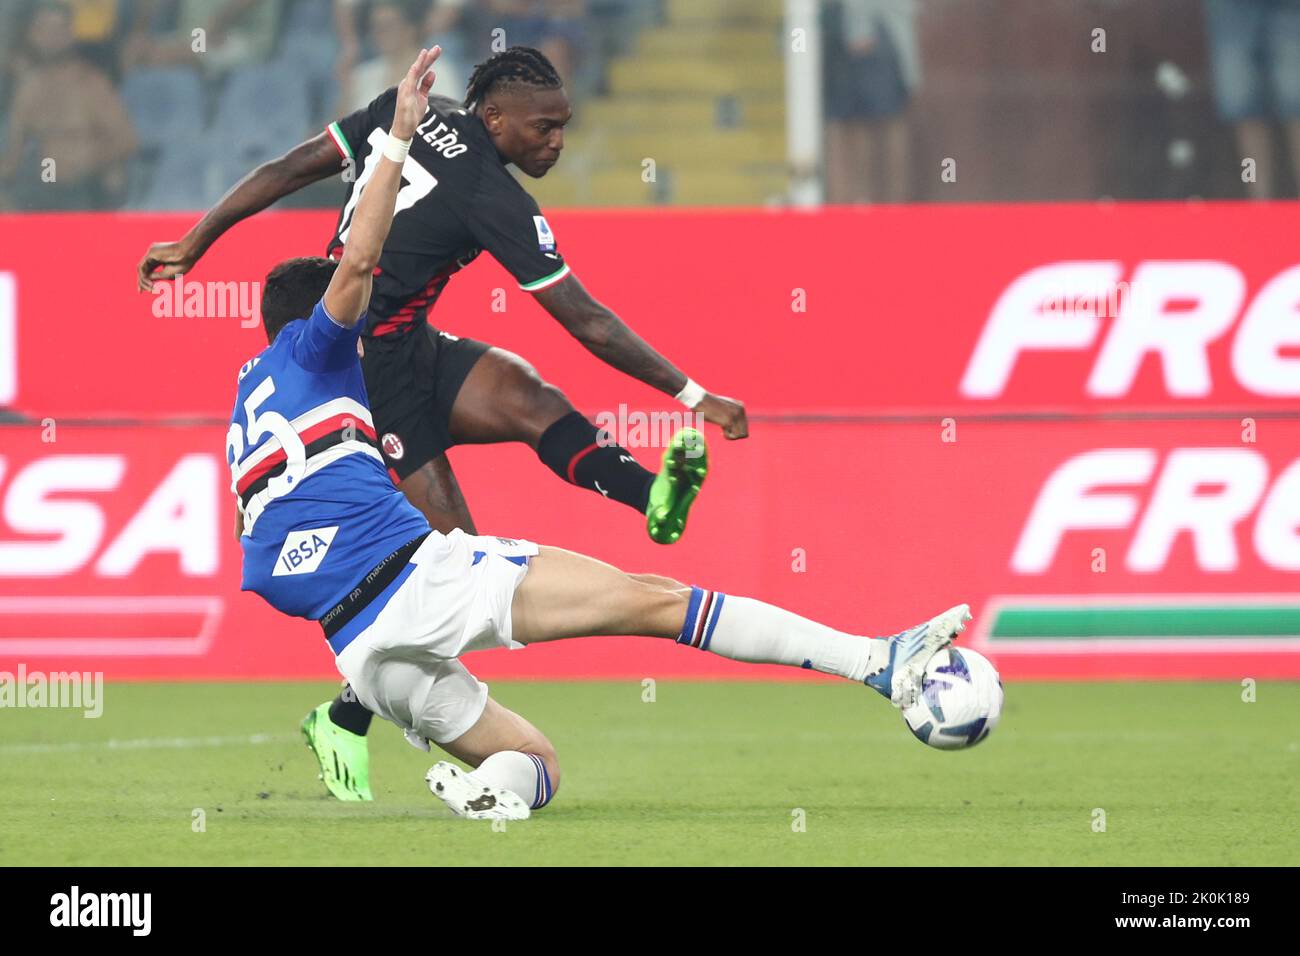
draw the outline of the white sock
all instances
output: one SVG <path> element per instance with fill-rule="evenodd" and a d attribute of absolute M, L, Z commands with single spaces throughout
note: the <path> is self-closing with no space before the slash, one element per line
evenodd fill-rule
<path fill-rule="evenodd" d="M 530 801 L 530 807 L 534 810 L 545 805 L 552 798 L 553 790 L 545 764 L 538 756 L 517 751 L 502 751 L 490 755 L 472 772 L 474 777 L 486 785 L 511 791 L 525 801 Z"/>
<path fill-rule="evenodd" d="M 677 641 L 738 661 L 783 664 L 835 675 L 861 682 L 865 677 L 882 669 L 888 663 L 888 649 L 885 641 L 840 632 L 780 608 L 753 599 L 693 588 L 684 627 Z"/>

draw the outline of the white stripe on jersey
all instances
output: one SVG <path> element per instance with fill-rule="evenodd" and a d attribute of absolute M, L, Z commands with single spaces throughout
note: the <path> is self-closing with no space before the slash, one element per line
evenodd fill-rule
<path fill-rule="evenodd" d="M 352 398 L 340 397 L 321 404 L 301 414 L 290 422 L 291 427 L 300 434 L 321 422 L 340 414 L 353 416 L 373 430 L 373 422 L 369 409 Z M 252 469 L 268 457 L 281 449 L 280 442 L 270 435 L 250 456 L 232 466 L 232 476 L 231 491 L 237 493 L 236 488 L 240 480 Z"/>
<path fill-rule="evenodd" d="M 356 440 L 348 440 L 332 446 L 308 459 L 301 479 L 294 489 L 296 491 L 301 482 L 330 464 L 350 455 L 358 453 L 366 454 L 378 461 L 382 467 L 387 468 L 380 452 L 368 443 Z M 245 520 L 244 534 L 251 534 L 255 522 L 272 498 L 269 489 L 264 488 L 250 499 L 244 509 Z"/>

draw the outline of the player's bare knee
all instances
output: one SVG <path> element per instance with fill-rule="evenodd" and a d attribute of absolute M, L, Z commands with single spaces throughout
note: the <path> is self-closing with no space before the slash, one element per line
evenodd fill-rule
<path fill-rule="evenodd" d="M 522 430 L 521 439 L 535 447 L 547 428 L 574 410 L 573 405 L 559 388 L 543 380 L 534 367 L 521 357 L 510 354 L 510 373 L 502 379 L 499 400 L 508 410 L 510 419 Z"/>
<path fill-rule="evenodd" d="M 627 575 L 628 586 L 626 599 L 627 619 L 626 632 L 674 639 L 680 632 L 689 600 L 689 589 L 672 579 L 651 575 Z"/>
<path fill-rule="evenodd" d="M 529 443 L 535 448 L 542 436 L 549 427 L 575 410 L 572 404 L 560 389 L 542 380 L 534 370 L 533 375 L 535 382 L 529 394 L 529 400 L 518 411 L 520 421 L 527 424 L 530 435 Z"/>
<path fill-rule="evenodd" d="M 632 579 L 641 583 L 670 590 L 689 591 L 689 586 L 675 579 L 661 575 L 644 573 L 628 574 Z"/>
<path fill-rule="evenodd" d="M 511 372 L 506 381 L 510 399 L 521 406 L 520 410 L 526 419 L 544 419 L 547 424 L 573 410 L 573 406 L 560 389 L 544 380 L 533 365 L 521 357 L 511 354 Z"/>

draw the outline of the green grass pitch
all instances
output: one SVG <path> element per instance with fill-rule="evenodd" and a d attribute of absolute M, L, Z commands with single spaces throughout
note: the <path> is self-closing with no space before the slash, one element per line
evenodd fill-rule
<path fill-rule="evenodd" d="M 1234 683 L 1010 684 L 1002 724 L 984 744 L 963 753 L 932 752 L 910 736 L 893 708 L 863 688 L 833 683 L 658 683 L 654 702 L 643 702 L 641 683 L 500 683 L 493 696 L 536 722 L 556 743 L 565 776 L 556 801 L 531 819 L 502 829 L 451 817 L 422 783 L 431 758 L 407 746 L 395 728 L 377 719 L 371 733 L 374 804 L 338 803 L 327 797 L 295 728 L 301 715 L 336 689 L 327 683 L 107 684 L 103 717 L 84 720 L 77 711 L 0 710 L 0 865 L 458 864 L 1251 865 L 1290 865 L 1300 858 L 1300 684 L 1262 682 L 1251 704 Z M 193 827 L 198 809 L 206 815 L 203 833 Z"/>

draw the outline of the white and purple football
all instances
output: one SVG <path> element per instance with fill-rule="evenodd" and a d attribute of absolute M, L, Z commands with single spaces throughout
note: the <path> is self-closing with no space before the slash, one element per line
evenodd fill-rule
<path fill-rule="evenodd" d="M 978 652 L 966 648 L 948 647 L 938 651 L 927 665 L 922 682 L 922 690 L 915 703 L 903 711 L 904 720 L 913 734 L 928 746 L 946 750 L 961 749 L 973 746 L 986 738 L 999 721 L 1004 699 L 1004 693 L 999 674 L 990 661 Z"/>

